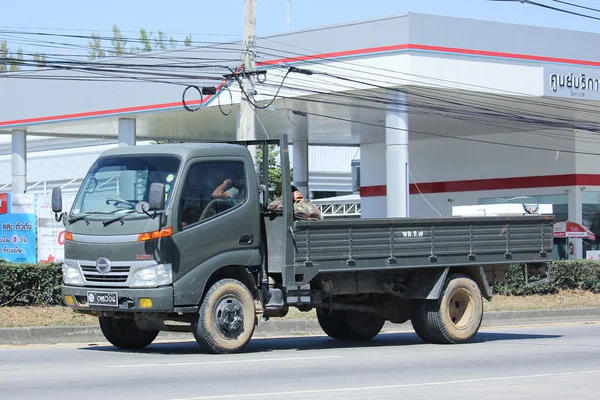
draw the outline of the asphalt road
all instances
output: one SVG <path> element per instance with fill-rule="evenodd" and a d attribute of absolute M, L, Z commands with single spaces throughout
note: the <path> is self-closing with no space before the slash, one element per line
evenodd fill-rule
<path fill-rule="evenodd" d="M 125 352 L 106 345 L 68 345 L 13 347 L 0 347 L 0 400 L 53 398 L 86 400 L 132 398 L 175 400 L 186 399 L 345 399 L 465 399 L 469 398 L 510 399 L 598 398 L 600 391 L 600 324 L 581 324 L 577 325 L 554 325 L 481 330 L 472 343 L 460 345 L 433 345 L 422 343 L 414 333 L 381 334 L 369 343 L 340 343 L 325 337 L 315 337 L 253 340 L 243 354 L 225 355 L 202 354 L 194 342 L 157 343 L 140 352 Z"/>

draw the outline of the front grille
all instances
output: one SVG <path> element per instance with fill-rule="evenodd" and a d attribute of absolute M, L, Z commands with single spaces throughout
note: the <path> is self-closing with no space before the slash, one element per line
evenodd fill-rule
<path fill-rule="evenodd" d="M 86 281 L 91 282 L 118 283 L 122 283 L 126 282 L 130 271 L 130 266 L 112 266 L 110 273 L 102 274 L 97 271 L 95 266 L 89 266 L 81 265 L 82 270 Z"/>

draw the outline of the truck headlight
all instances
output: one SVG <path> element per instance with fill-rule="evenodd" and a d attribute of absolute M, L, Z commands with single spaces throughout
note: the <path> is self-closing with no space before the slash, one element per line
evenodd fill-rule
<path fill-rule="evenodd" d="M 74 267 L 63 263 L 62 271 L 64 284 L 68 285 L 83 286 L 84 284 L 82 275 L 79 268 Z"/>
<path fill-rule="evenodd" d="M 172 284 L 172 264 L 160 264 L 143 268 L 136 271 L 131 282 L 130 287 L 154 287 Z"/>

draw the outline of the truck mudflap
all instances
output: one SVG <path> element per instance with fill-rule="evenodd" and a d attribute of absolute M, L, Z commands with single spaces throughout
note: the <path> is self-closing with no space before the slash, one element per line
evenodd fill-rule
<path fill-rule="evenodd" d="M 122 287 L 113 287 L 105 288 L 87 287 L 65 286 L 63 285 L 61 289 L 62 298 L 66 305 L 75 310 L 103 312 L 173 312 L 173 288 L 169 286 L 165 287 L 142 289 L 134 289 Z"/>

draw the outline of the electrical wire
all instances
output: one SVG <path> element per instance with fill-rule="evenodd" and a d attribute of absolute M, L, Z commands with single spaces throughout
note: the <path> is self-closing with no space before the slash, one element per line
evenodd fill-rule
<path fill-rule="evenodd" d="M 441 217 L 443 217 L 443 216 L 427 199 L 421 191 L 416 180 L 415 179 L 410 168 L 407 166 L 408 171 L 415 187 L 419 193 L 420 195 L 429 207 L 434 211 Z"/>
<path fill-rule="evenodd" d="M 491 116 L 484 113 L 490 110 L 478 110 L 480 114 L 475 114 L 471 112 L 458 110 L 456 103 L 454 109 L 447 108 L 445 109 L 422 104 L 424 105 L 416 105 L 423 110 L 422 113 L 426 115 L 434 115 L 446 112 L 454 113 L 457 119 L 464 119 L 464 116 L 460 116 L 460 114 L 464 114 L 466 116 L 477 116 L 481 118 L 489 117 Z M 545 124 L 548 126 L 556 126 L 561 123 L 565 124 L 568 122 L 562 121 L 537 121 L 531 118 L 523 118 L 516 115 L 509 116 L 505 115 L 495 116 L 504 120 L 504 121 L 511 120 L 511 122 L 517 122 L 521 124 Z M 269 107 L 278 98 L 280 90 L 285 87 L 285 80 L 290 71 L 289 68 L 284 78 L 278 86 L 274 96 L 266 106 L 259 106 L 254 102 L 253 106 L 264 109 Z M 370 98 L 363 98 L 362 101 L 372 101 L 389 106 L 391 102 L 387 102 L 381 98 L 378 99 L 377 96 L 370 96 Z M 450 101 L 447 99 L 442 99 L 441 97 L 427 96 L 416 94 L 421 96 L 425 99 L 429 98 L 430 101 Z M 172 73 L 169 78 L 174 79 L 190 79 L 190 76 L 174 76 Z M 382 86 L 362 81 L 357 81 L 352 83 L 370 85 L 373 87 Z M 337 74 L 328 74 L 336 78 L 345 78 Z M 333 94 L 327 93 L 321 91 L 320 95 L 326 95 L 333 96 Z M 247 97 L 248 97 L 242 85 L 241 87 L 242 93 Z M 586 129 L 591 127 L 578 126 L 574 128 Z M 87 72 L 97 72 L 99 71 L 89 70 Z M 508 110 L 505 110 L 502 114 L 507 114 Z M 573 125 L 565 125 L 572 129 Z M 472 104 L 468 107 L 475 107 L 477 106 Z M 389 88 L 382 88 L 385 90 L 389 90 Z M 263 82 L 259 78 L 259 83 Z M 493 110 L 497 115 L 497 110 Z M 117 68 L 122 67 L 119 64 Z M 129 77 L 125 79 L 134 79 Z M 357 99 L 355 95 L 353 99 Z M 230 95 L 231 98 L 231 91 L 229 91 Z M 109 71 L 114 73 L 116 71 Z M 595 127 L 590 128 L 595 129 Z"/>
<path fill-rule="evenodd" d="M 225 85 L 224 84 L 223 89 L 228 91 L 230 100 L 230 109 L 228 113 L 225 113 L 222 108 L 220 97 L 220 95 L 217 95 L 217 100 L 219 109 L 221 113 L 225 116 L 229 116 L 233 111 L 233 99 L 231 91 L 229 87 L 229 85 Z"/>
<path fill-rule="evenodd" d="M 443 108 L 437 107 L 425 106 L 413 100 L 410 104 L 412 108 L 431 110 L 437 111 L 432 114 L 450 117 L 457 117 L 457 115 L 475 116 L 489 118 L 496 118 L 504 121 L 508 120 L 517 122 L 521 124 L 544 125 L 549 125 L 553 127 L 563 127 L 572 128 L 572 122 L 540 120 L 522 117 L 517 118 L 511 115 L 510 118 L 500 113 L 494 114 L 487 113 L 485 114 L 461 111 L 456 108 Z M 340 105 L 374 110 L 387 111 L 390 105 L 393 105 L 406 107 L 409 103 L 400 104 L 389 100 L 383 101 L 379 99 L 373 101 L 385 103 L 385 106 L 358 105 L 350 103 L 343 103 L 337 98 L 349 100 L 370 100 L 367 98 L 354 95 L 347 95 L 336 93 L 325 92 L 308 88 L 299 88 L 296 86 L 289 89 L 302 89 L 302 95 L 308 91 L 312 94 L 318 94 L 337 99 L 331 102 L 323 101 L 321 102 L 335 105 Z M 589 129 L 600 128 L 597 126 L 585 126 Z M 439 113 L 444 112 L 452 113 L 452 115 L 444 115 Z M 445 101 L 446 99 L 437 98 L 438 101 Z M 457 118 L 463 120 L 464 117 Z"/>
<path fill-rule="evenodd" d="M 550 138 L 555 140 L 561 139 L 568 140 L 556 134 L 557 135 L 538 132 L 515 132 L 516 135 L 538 136 L 546 139 Z M 537 140 L 538 143 L 552 146 L 552 150 L 563 150 L 568 152 L 572 146 L 572 140 L 567 144 L 568 148 L 555 143 L 548 143 L 547 140 Z M 319 104 L 326 104 L 334 106 L 341 106 L 339 102 L 330 102 L 304 98 L 299 98 L 298 101 L 309 102 Z M 455 118 L 463 121 L 467 123 L 489 126 L 501 126 L 500 124 L 485 122 L 474 121 L 473 119 Z M 580 143 L 590 142 L 598 144 L 598 137 L 594 141 L 590 140 L 579 140 Z M 359 105 L 352 105 L 351 103 L 350 107 L 361 109 L 366 108 Z M 407 112 L 412 115 L 416 114 L 410 111 Z M 505 129 L 510 131 L 510 126 Z M 425 113 L 416 113 L 422 115 Z M 533 142 L 535 141 L 528 138 Z"/>
<path fill-rule="evenodd" d="M 520 102 L 527 102 L 528 104 L 535 103 L 544 107 L 553 107 L 552 113 L 545 116 L 546 117 L 551 116 L 555 114 L 555 109 L 554 111 L 555 106 L 552 104 L 547 104 L 533 101 L 530 96 Z M 593 110 L 588 107 L 582 107 L 570 107 L 573 111 L 584 112 L 590 114 L 596 114 L 599 109 Z M 515 102 L 519 102 L 521 101 L 518 99 L 511 98 L 510 101 L 514 103 Z M 514 108 L 513 111 L 516 112 L 521 112 L 522 108 Z M 492 98 L 490 94 L 484 97 Z M 563 106 L 563 110 L 569 108 Z M 360 82 L 365 84 L 367 82 Z M 481 95 L 478 96 L 481 97 Z"/>
<path fill-rule="evenodd" d="M 551 148 L 546 148 L 538 147 L 516 144 L 497 142 L 485 140 L 466 137 L 447 135 L 438 133 L 422 131 L 422 130 L 395 128 L 397 127 L 390 127 L 384 124 L 374 123 L 364 121 L 350 118 L 345 118 L 308 111 L 301 111 L 309 115 L 339 121 L 387 129 L 387 128 L 400 131 L 409 131 L 413 133 L 421 134 L 427 136 L 438 137 L 463 141 L 477 143 L 487 144 L 533 150 L 546 151 L 555 153 L 557 149 Z M 573 154 L 592 155 L 600 155 L 600 153 L 597 153 L 566 149 L 561 151 L 565 153 Z M 296 110 L 287 108 L 282 110 L 287 111 L 289 110 L 299 112 Z"/>
<path fill-rule="evenodd" d="M 596 17 L 560 8 L 544 4 L 529 0 L 486 0 L 492 2 L 518 2 L 535 6 L 572 15 L 596 20 L 600 20 L 600 17 Z"/>
<path fill-rule="evenodd" d="M 319 56 L 317 51 L 308 48 L 289 44 L 268 38 L 266 40 L 280 45 L 301 50 L 304 52 L 294 52 L 287 50 L 275 49 L 263 46 L 257 46 L 257 48 L 262 48 L 277 53 L 262 53 L 271 56 L 285 59 L 293 56 L 290 61 L 297 60 L 307 64 L 314 64 L 332 69 L 348 71 L 353 73 L 360 72 L 371 77 L 375 76 L 387 79 L 400 79 L 407 82 L 422 84 L 422 80 L 437 82 L 435 87 L 445 87 L 456 90 L 457 86 L 467 89 L 491 89 L 486 86 L 464 83 L 458 83 L 454 81 L 403 72 L 393 69 L 373 66 L 347 60 L 335 60 L 335 65 L 331 65 L 332 57 Z M 580 104 L 569 99 L 544 99 L 558 106 L 562 106 L 566 104 Z M 499 88 L 492 88 L 496 92 L 508 95 L 529 96 L 529 94 L 521 92 L 507 90 Z M 594 106 L 587 110 L 596 113 L 600 110 L 599 107 Z M 348 65 L 354 67 L 349 69 Z M 407 76 L 413 79 L 404 78 Z"/>
<path fill-rule="evenodd" d="M 77 32 L 89 32 L 91 29 L 75 28 L 58 28 L 36 27 L 10 26 L 4 26 L 0 25 L 0 29 L 23 31 L 54 31 Z M 204 33 L 182 32 L 169 32 L 168 35 L 181 35 L 204 36 L 234 37 L 242 38 L 242 35 L 236 34 L 214 33 Z M 93 32 L 113 32 L 113 29 L 94 29 Z M 134 31 L 128 30 L 120 30 L 121 33 L 134 33 L 138 34 L 141 32 L 138 30 Z"/>
<path fill-rule="evenodd" d="M 134 39 L 123 36 L 122 38 L 116 38 L 113 36 L 102 36 L 94 34 L 85 35 L 77 34 L 66 34 L 43 32 L 18 31 L 7 29 L 0 29 L 0 34 L 5 35 L 15 35 L 56 38 L 73 39 L 78 39 L 108 41 L 112 41 L 117 40 L 126 43 L 134 43 L 143 44 L 155 42 L 159 39 L 155 37 L 144 39 Z M 187 40 L 179 40 L 175 39 L 171 40 L 167 37 L 162 37 L 165 44 L 177 43 L 185 43 Z M 204 44 L 222 44 L 225 42 L 219 41 L 196 41 L 196 43 Z"/>
<path fill-rule="evenodd" d="M 291 71 L 291 69 L 288 69 L 279 85 L 279 87 L 275 94 L 267 105 L 263 106 L 258 105 L 252 100 L 251 100 L 243 86 L 243 85 L 239 78 L 239 73 L 234 74 L 234 76 L 239 85 L 241 91 L 246 98 L 249 103 L 255 108 L 262 109 L 266 109 L 270 107 L 274 102 L 277 98 L 280 90 L 283 86 L 284 83 Z"/>
<path fill-rule="evenodd" d="M 600 12 L 600 9 L 598 9 L 581 5 L 573 3 L 560 0 L 551 0 L 558 3 L 560 3 L 574 7 L 587 10 L 596 12 Z"/>
<path fill-rule="evenodd" d="M 202 63 L 192 65 L 188 64 L 162 63 L 128 63 L 124 60 L 117 62 L 99 61 L 64 61 L 46 60 L 43 67 L 33 70 L 27 70 L 14 73 L 3 73 L 0 78 L 29 79 L 86 80 L 86 75 L 72 75 L 75 73 L 103 76 L 102 80 L 122 81 L 139 81 L 185 85 L 190 84 L 185 81 L 197 81 L 201 79 L 209 81 L 223 81 L 223 70 L 230 70 L 229 65 L 217 64 L 213 61 L 207 59 Z M 11 60 L 11 64 L 21 67 L 39 67 L 40 61 L 20 60 Z M 54 70 L 71 71 L 71 75 L 51 75 L 47 73 Z M 203 69 L 209 72 L 202 75 L 190 73 L 193 70 Z"/>
<path fill-rule="evenodd" d="M 198 110 L 202 107 L 203 101 L 203 95 L 202 91 L 198 86 L 194 85 L 188 85 L 183 92 L 182 97 L 182 103 L 185 109 L 191 112 L 194 112 Z M 190 88 L 196 89 L 200 95 L 200 101 L 198 107 L 194 109 L 191 109 L 187 104 L 185 98 L 185 96 L 187 92 Z"/>
<path fill-rule="evenodd" d="M 504 100 L 517 105 L 534 105 L 543 108 L 552 108 L 548 111 L 547 116 L 551 116 L 555 114 L 557 108 L 590 115 L 596 115 L 600 112 L 600 108 L 596 106 L 587 106 L 580 103 L 574 103 L 569 100 L 563 100 L 560 104 L 557 100 L 545 98 L 543 100 L 534 98 L 529 95 L 520 94 L 518 98 L 511 97 Z M 479 103 L 481 99 L 486 99 L 498 101 L 500 95 L 487 94 L 470 90 L 466 92 L 453 93 L 453 97 L 460 96 L 462 101 L 467 98 L 472 98 Z M 456 91 L 456 88 L 449 85 L 435 84 L 433 89 L 428 89 L 425 85 L 419 89 L 422 91 L 438 92 L 440 88 Z M 369 81 L 380 82 L 388 86 L 396 86 L 400 83 L 380 80 L 374 80 L 370 77 Z M 405 84 L 409 83 L 422 84 L 422 80 L 405 80 Z M 523 108 L 515 106 L 512 111 L 520 113 Z M 366 85 L 374 85 L 370 82 L 361 82 Z M 480 89 L 490 90 L 492 88 L 480 87 Z M 396 76 L 391 78 L 397 79 Z M 352 89 L 360 89 L 356 87 Z"/>

